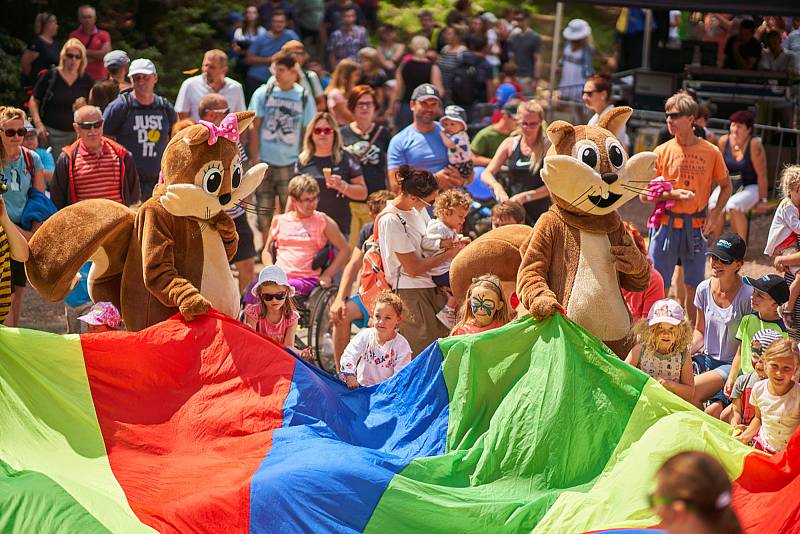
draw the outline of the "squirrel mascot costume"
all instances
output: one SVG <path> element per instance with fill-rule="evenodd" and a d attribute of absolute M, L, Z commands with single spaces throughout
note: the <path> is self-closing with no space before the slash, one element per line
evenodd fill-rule
<path fill-rule="evenodd" d="M 533 228 L 522 225 L 509 225 L 491 231 L 467 246 L 454 260 L 451 266 L 451 286 L 456 297 L 462 300 L 473 277 L 489 272 L 496 274 L 504 281 L 516 282 L 517 293 L 522 305 L 537 319 L 544 319 L 560 311 L 601 340 L 619 356 L 624 358 L 634 342 L 630 335 L 631 317 L 620 290 L 643 291 L 648 287 L 650 267 L 647 257 L 639 251 L 626 231 L 616 210 L 643 191 L 654 176 L 656 156 L 651 152 L 643 152 L 629 158 L 613 132 L 622 128 L 632 114 L 631 107 L 618 107 L 607 112 L 596 126 L 575 126 L 563 121 L 555 121 L 546 129 L 551 146 L 544 160 L 541 176 L 553 200 L 550 210 L 542 215 Z"/>
<path fill-rule="evenodd" d="M 252 193 L 265 176 L 267 164 L 257 164 L 244 175 L 237 143 L 240 135 L 253 121 L 254 112 L 240 112 L 226 116 L 219 127 L 204 121 L 180 131 L 167 145 L 161 166 L 163 180 L 136 212 L 114 201 L 102 199 L 85 200 L 69 206 L 49 218 L 32 237 L 26 271 L 31 284 L 50 301 L 63 300 L 70 290 L 76 273 L 87 260 L 94 262 L 88 278 L 89 291 L 93 301 L 109 301 L 119 308 L 128 330 L 138 331 L 168 318 L 178 311 L 189 321 L 212 307 L 234 318 L 239 311 L 239 290 L 228 263 L 237 250 L 238 238 L 233 221 L 225 212 Z"/>

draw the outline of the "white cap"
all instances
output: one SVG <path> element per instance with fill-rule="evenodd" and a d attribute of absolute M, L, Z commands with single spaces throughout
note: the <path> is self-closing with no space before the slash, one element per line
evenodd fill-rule
<path fill-rule="evenodd" d="M 155 66 L 151 60 L 142 58 L 133 60 L 130 64 L 129 69 L 128 76 L 131 77 L 136 74 L 145 74 L 147 75 L 156 74 L 156 70 Z"/>
<path fill-rule="evenodd" d="M 272 282 L 279 285 L 289 287 L 289 295 L 294 296 L 295 288 L 289 285 L 288 278 L 283 269 L 276 265 L 272 265 L 263 268 L 260 273 L 257 282 L 253 287 L 251 291 L 252 295 L 258 298 L 259 296 L 259 289 L 261 285 L 267 282 Z"/>

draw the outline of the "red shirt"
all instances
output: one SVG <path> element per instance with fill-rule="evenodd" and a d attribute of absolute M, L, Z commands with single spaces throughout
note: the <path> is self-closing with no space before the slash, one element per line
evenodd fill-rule
<path fill-rule="evenodd" d="M 74 165 L 74 184 L 77 201 L 98 198 L 108 199 L 123 203 L 121 195 L 121 177 L 120 160 L 108 142 L 104 140 L 102 153 L 98 154 L 90 154 L 80 142 Z"/>
<path fill-rule="evenodd" d="M 96 51 L 102 49 L 106 43 L 110 44 L 111 40 L 108 32 L 96 28 L 93 34 L 86 34 L 80 27 L 69 34 L 69 38 L 76 38 L 83 43 L 87 50 L 91 50 Z M 89 76 L 96 81 L 104 80 L 107 76 L 107 72 L 104 66 L 103 59 L 96 60 L 89 59 L 86 72 Z"/>
<path fill-rule="evenodd" d="M 623 289 L 622 293 L 634 321 L 647 317 L 651 307 L 657 301 L 665 298 L 665 291 L 663 279 L 659 272 L 654 269 L 651 262 L 651 275 L 649 284 L 646 290 L 642 292 L 630 292 Z"/>

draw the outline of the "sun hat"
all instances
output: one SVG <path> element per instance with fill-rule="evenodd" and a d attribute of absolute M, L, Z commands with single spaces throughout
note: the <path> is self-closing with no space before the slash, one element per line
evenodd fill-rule
<path fill-rule="evenodd" d="M 677 327 L 684 319 L 685 314 L 683 309 L 678 302 L 672 299 L 663 299 L 655 302 L 648 313 L 648 325 L 652 326 L 659 323 L 667 323 Z"/>
<path fill-rule="evenodd" d="M 448 105 L 445 109 L 442 119 L 447 119 L 459 122 L 464 125 L 465 129 L 467 127 L 466 116 L 466 112 L 462 107 L 455 105 Z"/>
<path fill-rule="evenodd" d="M 105 325 L 114 329 L 118 328 L 121 322 L 121 318 L 118 309 L 110 302 L 105 302 L 101 301 L 94 304 L 87 313 L 82 316 L 78 317 L 78 320 L 94 326 Z"/>
<path fill-rule="evenodd" d="M 270 282 L 284 286 L 289 287 L 289 296 L 294 296 L 295 291 L 294 287 L 290 286 L 287 275 L 283 269 L 276 265 L 272 265 L 263 268 L 260 273 L 258 279 L 251 292 L 254 297 L 259 297 L 259 287 L 265 283 Z"/>
<path fill-rule="evenodd" d="M 584 39 L 592 33 L 591 27 L 587 21 L 582 19 L 572 19 L 564 30 L 562 34 L 565 40 L 572 41 Z"/>
<path fill-rule="evenodd" d="M 490 24 L 497 24 L 498 20 L 497 16 L 494 13 L 490 12 L 485 12 L 480 15 L 480 18 Z"/>
<path fill-rule="evenodd" d="M 148 59 L 140 58 L 136 59 L 130 64 L 128 76 L 131 77 L 137 74 L 145 74 L 147 75 L 156 74 L 156 68 L 153 62 Z"/>
<path fill-rule="evenodd" d="M 751 344 L 756 343 L 760 344 L 760 349 L 764 351 L 774 342 L 783 339 L 783 335 L 778 331 L 771 329 L 761 329 L 752 336 Z"/>

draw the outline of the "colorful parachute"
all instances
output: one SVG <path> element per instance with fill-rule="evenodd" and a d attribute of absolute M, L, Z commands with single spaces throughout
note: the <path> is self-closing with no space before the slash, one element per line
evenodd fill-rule
<path fill-rule="evenodd" d="M 526 318 L 484 334 L 445 339 L 433 344 L 398 376 L 380 385 L 353 391 L 229 318 L 213 314 L 187 324 L 177 317 L 138 333 L 63 336 L 0 327 L 0 531 L 5 532 L 510 532 L 569 532 L 654 526 L 658 520 L 645 502 L 658 466 L 669 456 L 686 449 L 705 450 L 719 459 L 735 482 L 734 505 L 745 527 L 752 532 L 797 532 L 800 524 L 800 441 L 795 435 L 786 454 L 768 457 L 734 441 L 727 426 L 700 413 L 637 370 L 616 359 L 600 342 L 560 315 L 542 323 Z"/>

